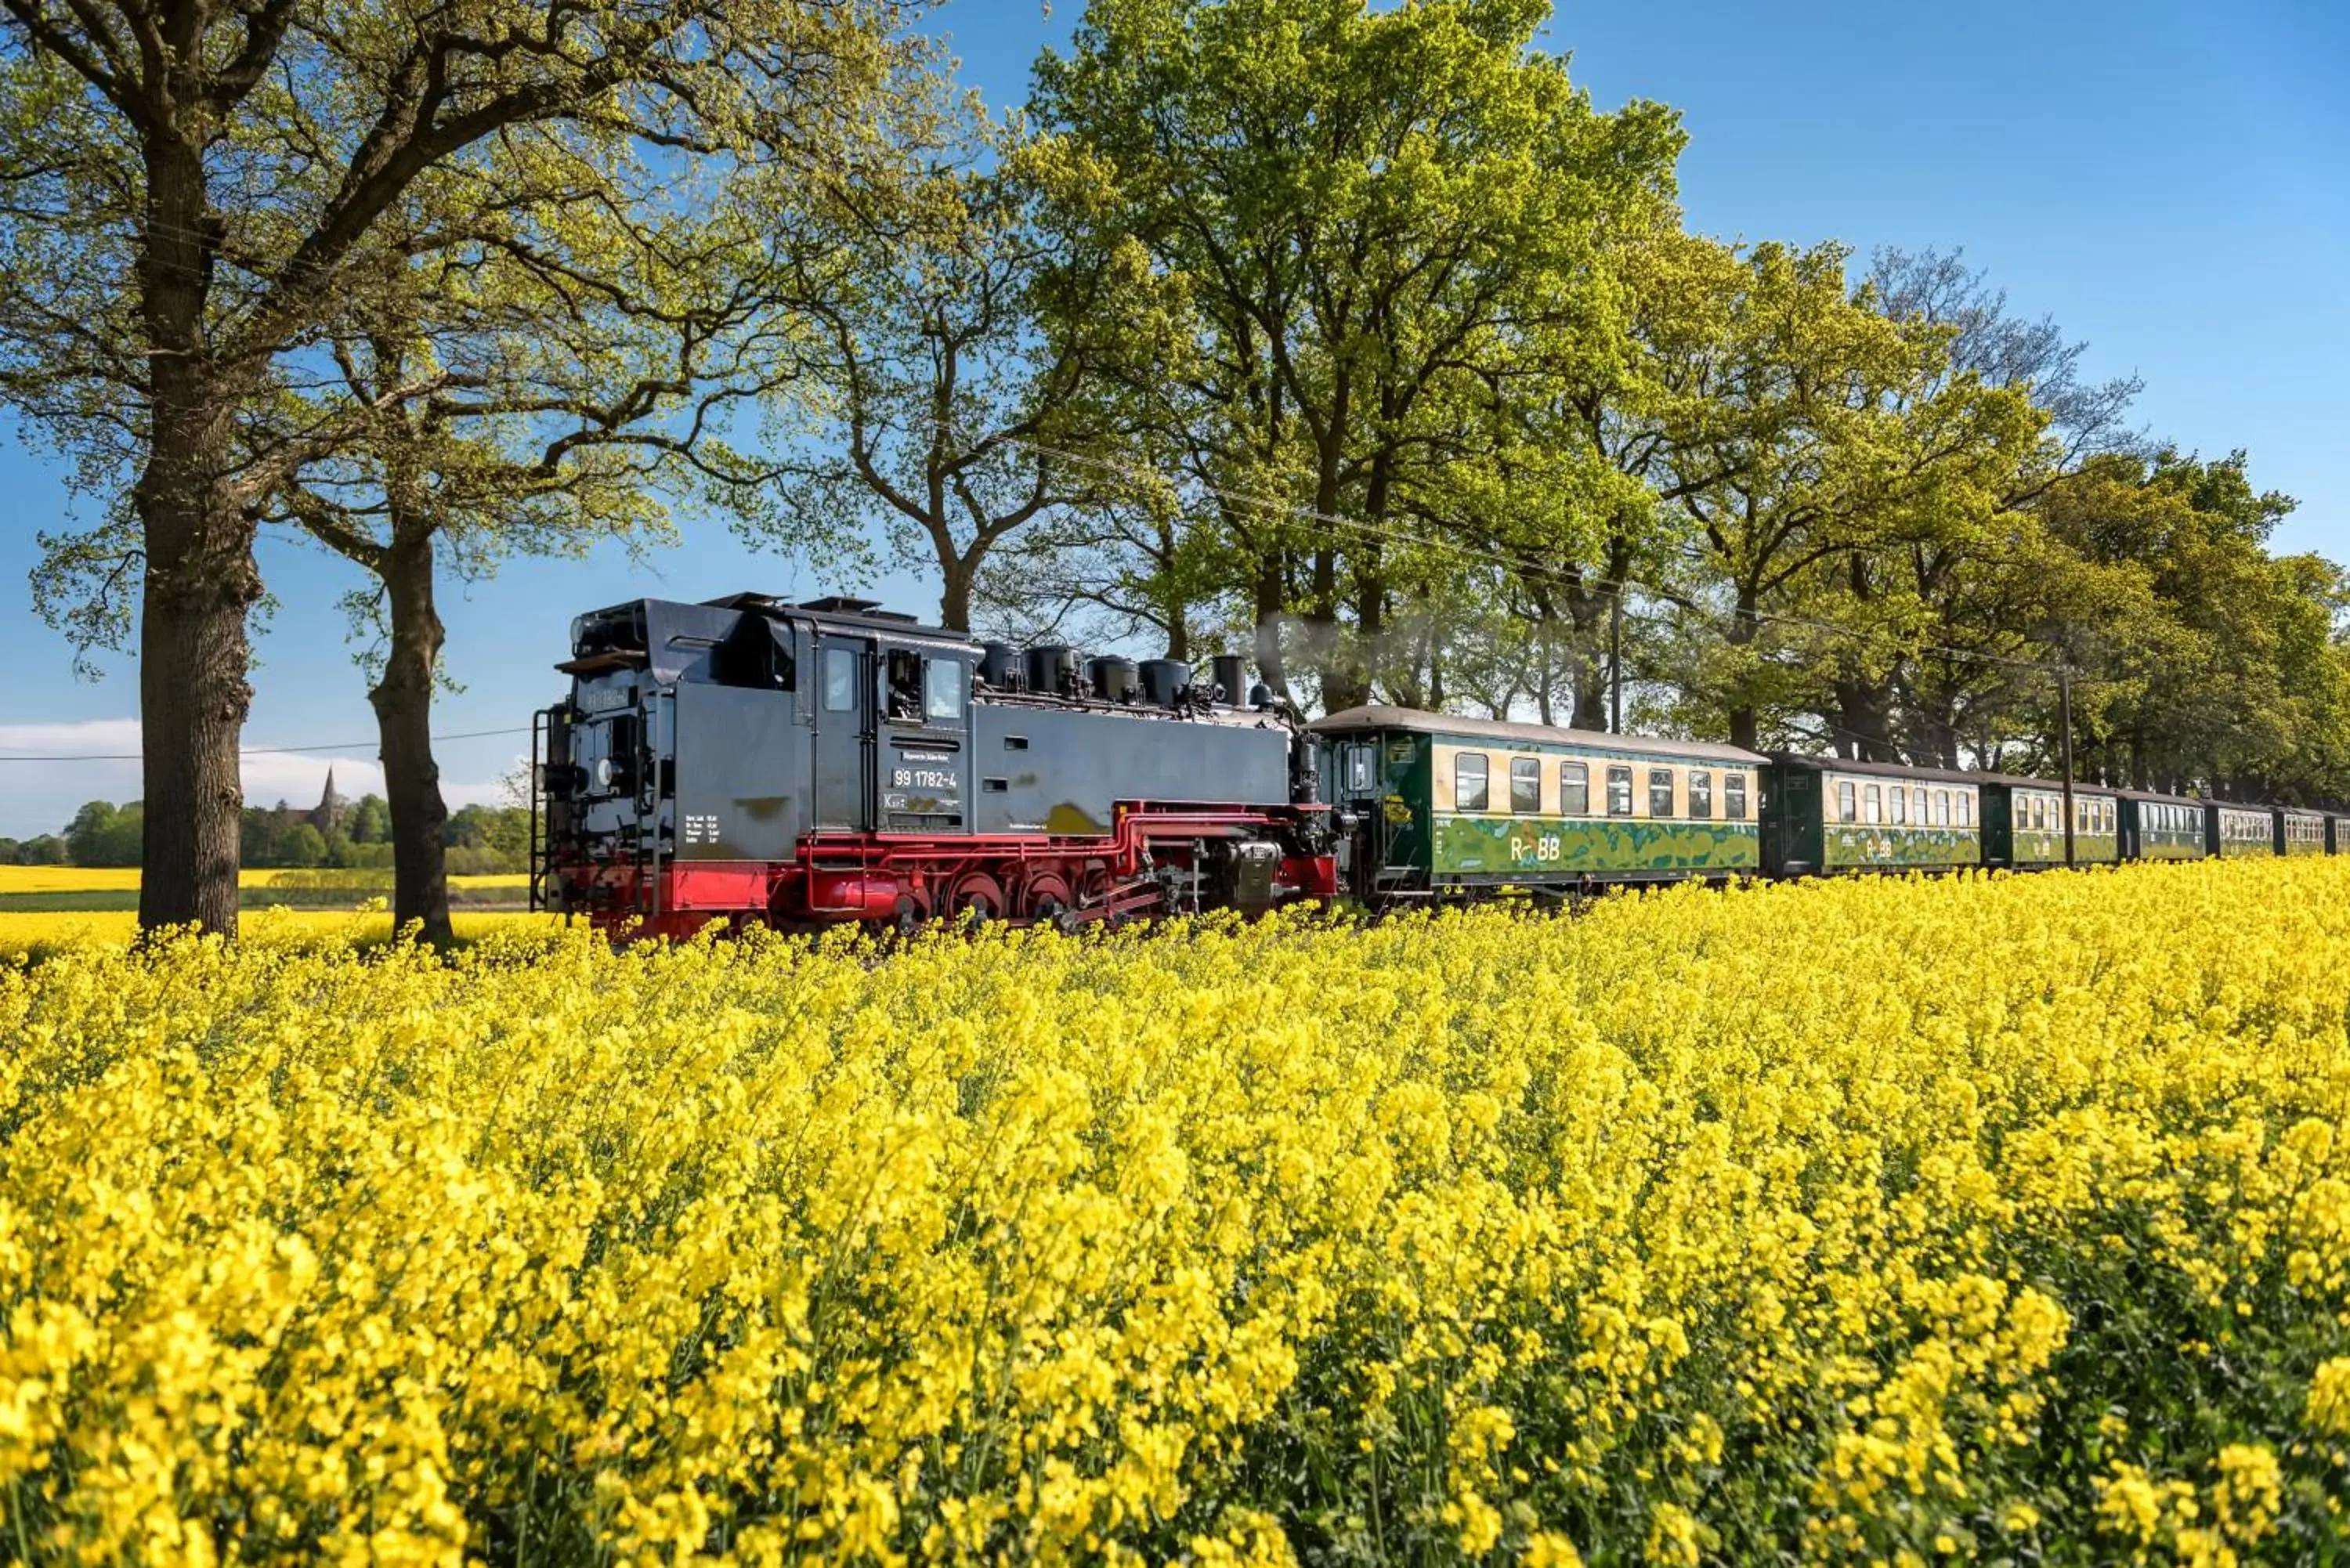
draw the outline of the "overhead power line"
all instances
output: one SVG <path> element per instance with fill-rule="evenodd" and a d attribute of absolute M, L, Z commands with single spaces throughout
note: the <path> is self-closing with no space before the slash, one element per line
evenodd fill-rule
<path fill-rule="evenodd" d="M 0 763 L 70 763 L 128 762 L 143 760 L 140 753 L 73 753 L 0 754 Z M 380 743 L 379 739 L 329 743 L 241 748 L 237 755 L 241 757 L 351 751 Z M 430 737 L 433 743 L 490 737 L 528 734 L 528 728 L 517 726 L 436 735 Z"/>
<path fill-rule="evenodd" d="M 1236 505 L 1345 530 L 1362 537 L 1447 553 L 1565 587 L 1598 591 L 1621 597 L 1627 589 L 1644 593 L 1686 612 L 1706 617 L 1719 625 L 1724 618 L 1659 587 L 1628 576 L 1619 579 L 1544 565 L 1500 551 L 1330 513 L 1283 498 L 1228 488 L 1194 477 L 1190 482 L 1202 493 Z M 989 437 L 994 443 L 1135 481 L 1168 478 L 1165 473 L 1149 466 L 1082 453 L 1014 436 Z M 2061 664 L 2008 655 L 1904 639 L 1905 648 L 1953 659 L 2057 674 Z M 1861 627 L 1757 609 L 1738 613 L 1752 622 L 1803 628 L 1861 639 L 1898 635 L 1887 628 Z M 941 421 L 950 434 L 968 441 L 971 438 L 950 421 Z"/>

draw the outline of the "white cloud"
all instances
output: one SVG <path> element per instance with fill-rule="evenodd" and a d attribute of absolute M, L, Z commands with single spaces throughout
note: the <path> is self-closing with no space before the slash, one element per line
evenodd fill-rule
<path fill-rule="evenodd" d="M 135 717 L 76 722 L 0 723 L 0 835 L 22 838 L 59 830 L 83 803 L 96 799 L 121 802 L 138 798 L 142 788 L 138 760 L 141 727 Z M 380 763 L 366 756 L 255 750 L 243 756 L 240 774 L 248 804 L 271 806 L 280 800 L 305 810 L 318 801 L 330 767 L 338 793 L 348 799 L 385 791 Z M 498 782 L 458 782 L 443 778 L 443 795 L 452 809 L 468 804 L 503 805 L 504 797 Z"/>
<path fill-rule="evenodd" d="M 0 723 L 0 756 L 40 756 L 136 753 L 140 748 L 140 722 L 135 717 L 73 722 Z"/>

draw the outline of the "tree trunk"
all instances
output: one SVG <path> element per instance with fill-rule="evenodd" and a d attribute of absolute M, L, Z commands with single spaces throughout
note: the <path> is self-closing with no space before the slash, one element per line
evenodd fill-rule
<path fill-rule="evenodd" d="M 975 548 L 970 562 L 959 557 L 950 550 L 942 549 L 940 553 L 942 584 L 941 606 L 941 626 L 947 629 L 968 633 L 971 629 L 972 602 L 978 552 Z"/>
<path fill-rule="evenodd" d="M 1571 691 L 1570 726 L 1599 732 L 1607 729 L 1608 699 L 1607 664 L 1603 651 L 1606 639 L 1608 599 L 1605 591 L 1580 583 L 1567 595 L 1568 640 L 1565 655 Z"/>
<path fill-rule="evenodd" d="M 1894 763 L 1901 761 L 1892 739 L 1892 694 L 1888 686 L 1856 676 L 1846 676 L 1835 681 L 1838 723 L 1845 740 L 1851 743 L 1856 760 L 1876 763 Z"/>
<path fill-rule="evenodd" d="M 143 816 L 140 915 L 141 929 L 192 923 L 231 937 L 236 932 L 242 790 L 238 744 L 250 705 L 246 613 L 260 593 L 250 528 L 239 519 L 207 514 L 209 497 L 161 493 L 142 479 L 137 498 L 150 552 L 142 599 L 140 652 Z M 159 420 L 151 476 L 179 445 Z"/>
<path fill-rule="evenodd" d="M 1742 584 L 1738 589 L 1737 608 L 1727 639 L 1735 648 L 1752 647 L 1760 629 L 1758 596 L 1750 585 Z M 1729 711 L 1730 744 L 1749 751 L 1758 750 L 1759 717 L 1750 692 L 1742 691 Z"/>
<path fill-rule="evenodd" d="M 255 531 L 228 491 L 230 401 L 205 343 L 204 315 L 212 255 L 204 171 L 199 148 L 175 134 L 162 131 L 146 147 L 147 208 L 139 273 L 141 319 L 151 366 L 147 460 L 132 493 L 146 555 L 140 638 L 143 827 L 140 922 L 142 929 L 189 923 L 232 936 L 237 928 L 241 784 L 237 748 L 251 701 L 246 616 L 262 591 L 253 549 Z"/>
<path fill-rule="evenodd" d="M 444 630 L 433 603 L 433 552 L 430 535 L 396 543 L 385 555 L 382 571 L 390 608 L 390 639 L 382 677 L 369 694 L 378 719 L 394 851 L 394 929 L 421 922 L 421 940 L 438 948 L 453 942 L 446 873 L 445 829 L 449 818 L 430 741 L 433 681 Z"/>
<path fill-rule="evenodd" d="M 1292 698 L 1287 678 L 1282 639 L 1282 618 L 1284 604 L 1283 572 L 1277 561 L 1268 560 L 1259 565 L 1254 586 L 1254 655 L 1260 676 L 1274 692 L 1287 701 Z"/>

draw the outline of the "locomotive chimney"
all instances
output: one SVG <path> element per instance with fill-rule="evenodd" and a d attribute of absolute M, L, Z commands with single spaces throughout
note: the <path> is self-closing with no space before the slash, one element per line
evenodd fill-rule
<path fill-rule="evenodd" d="M 1211 660 L 1212 679 L 1216 687 L 1215 701 L 1225 705 L 1239 706 L 1243 704 L 1246 691 L 1246 660 L 1242 655 L 1218 654 Z"/>

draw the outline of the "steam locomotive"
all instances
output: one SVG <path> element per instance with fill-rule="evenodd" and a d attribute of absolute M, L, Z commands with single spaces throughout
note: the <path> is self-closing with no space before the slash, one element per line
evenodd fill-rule
<path fill-rule="evenodd" d="M 1149 913 L 1231 909 L 1250 912 L 1338 893 L 1334 813 L 1316 800 L 1315 749 L 1295 713 L 1263 691 L 1243 693 L 1242 660 L 1220 657 L 1201 672 L 1180 661 L 1083 658 L 1066 646 L 1014 649 L 921 624 L 866 600 L 831 597 L 794 605 L 746 593 L 696 605 L 642 599 L 583 616 L 572 624 L 569 699 L 536 716 L 533 742 L 546 827 L 535 852 L 534 899 L 616 930 L 679 936 L 714 922 L 811 929 L 849 921 L 913 927 L 941 916 L 1054 921 L 1066 927 Z"/>
<path fill-rule="evenodd" d="M 941 916 L 1081 924 L 1215 909 L 1251 912 L 1344 895 L 1371 909 L 1474 900 L 1502 892 L 1563 900 L 1609 887 L 1675 880 L 2087 865 L 2124 860 L 2350 853 L 2350 815 L 1920 766 L 1751 752 L 1725 745 L 1365 706 L 1307 723 L 1261 688 L 1243 691 L 1243 661 L 1087 659 L 1064 645 L 1014 650 L 839 597 L 791 605 L 748 593 L 697 605 L 643 599 L 580 617 L 572 627 L 569 699 L 538 715 L 533 737 L 545 831 L 534 846 L 534 904 L 582 914 L 616 934 L 682 935 L 714 922 L 811 929 L 845 921 L 912 928 Z"/>

